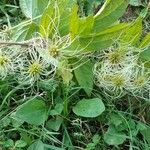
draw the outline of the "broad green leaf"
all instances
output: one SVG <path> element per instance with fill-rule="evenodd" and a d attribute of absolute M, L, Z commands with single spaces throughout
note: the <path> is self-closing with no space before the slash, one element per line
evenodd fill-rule
<path fill-rule="evenodd" d="M 139 121 L 137 124 L 137 130 L 142 131 L 142 130 L 146 130 L 147 129 L 147 125 L 142 122 Z"/>
<path fill-rule="evenodd" d="M 25 122 L 15 116 L 15 112 L 11 114 L 11 118 L 12 126 L 16 128 L 20 127 L 20 126 Z"/>
<path fill-rule="evenodd" d="M 52 31 L 52 29 L 53 31 L 56 25 L 57 27 L 56 22 L 56 18 L 54 18 L 54 15 L 56 10 L 55 6 L 51 5 L 49 5 L 45 10 L 41 17 L 40 26 L 39 24 L 40 30 L 40 32 L 43 37 L 48 37 L 49 35 Z M 57 17 L 58 19 L 58 15 L 57 13 Z"/>
<path fill-rule="evenodd" d="M 142 4 L 141 1 L 142 0 L 130 0 L 130 5 L 135 6 L 140 6 Z"/>
<path fill-rule="evenodd" d="M 13 30 L 12 31 L 12 37 L 11 38 L 15 41 L 22 41 L 30 39 L 35 36 L 35 33 L 39 30 L 38 26 L 34 23 L 30 23 L 32 24 L 28 24 L 26 25 L 20 26 L 17 28 Z"/>
<path fill-rule="evenodd" d="M 140 131 L 143 136 L 146 141 L 147 139 L 147 141 L 149 144 L 150 146 L 150 127 L 146 127 L 148 128 Z"/>
<path fill-rule="evenodd" d="M 78 5 L 74 5 L 74 7 L 72 9 L 70 21 L 70 31 L 72 39 L 76 36 L 78 32 L 79 24 L 78 10 Z"/>
<path fill-rule="evenodd" d="M 29 133 L 27 133 L 24 131 L 20 131 L 20 135 L 22 139 L 23 140 L 29 145 L 31 145 L 33 139 L 32 138 Z"/>
<path fill-rule="evenodd" d="M 45 80 L 39 81 L 38 85 L 40 89 L 41 89 L 48 92 L 54 92 L 56 89 L 58 85 L 58 82 L 56 80 L 52 79 L 49 79 Z"/>
<path fill-rule="evenodd" d="M 62 35 L 68 34 L 69 32 L 69 27 L 71 12 L 71 6 L 69 2 L 71 0 L 63 0 L 59 1 L 51 1 L 51 2 L 48 7 L 47 7 L 42 15 L 40 23 L 40 32 L 45 38 L 47 35 L 47 38 L 49 34 L 53 34 L 56 33 Z M 74 5 L 74 2 L 73 3 Z"/>
<path fill-rule="evenodd" d="M 90 96 L 91 93 L 93 88 L 93 65 L 89 60 L 88 62 L 79 67 L 75 70 L 74 69 L 75 76 L 78 82 L 81 87 L 82 88 L 84 89 L 88 96 Z"/>
<path fill-rule="evenodd" d="M 109 127 L 108 130 L 104 135 L 104 141 L 109 145 L 115 145 L 116 146 L 122 144 L 126 139 L 126 135 L 123 133 L 121 133 L 117 132 L 115 128 L 113 127 Z"/>
<path fill-rule="evenodd" d="M 95 134 L 92 138 L 92 142 L 95 144 L 98 144 L 100 140 L 101 136 L 99 134 Z"/>
<path fill-rule="evenodd" d="M 28 144 L 24 141 L 22 140 L 17 140 L 15 143 L 15 147 L 20 148 L 24 147 Z"/>
<path fill-rule="evenodd" d="M 28 40 L 36 36 L 37 31 L 39 31 L 39 29 L 38 25 L 34 24 L 36 23 L 31 23 L 33 24 L 29 25 L 29 27 L 27 31 L 26 30 L 26 35 L 24 40 Z"/>
<path fill-rule="evenodd" d="M 94 20 L 93 30 L 94 32 L 98 32 L 102 31 L 106 29 L 115 22 L 122 16 L 126 9 L 128 5 L 128 0 L 106 0 L 106 1 L 102 7 L 95 16 L 95 22 Z"/>
<path fill-rule="evenodd" d="M 40 100 L 35 98 L 35 99 L 30 100 L 20 106 L 17 110 L 15 115 L 20 119 L 27 122 L 27 123 L 35 125 L 39 125 L 43 124 L 47 117 L 47 112 L 46 103 L 45 105 L 44 101 Z"/>
<path fill-rule="evenodd" d="M 145 7 L 147 8 L 142 9 L 139 15 L 140 16 L 143 18 L 144 18 L 148 15 L 149 11 L 149 7 Z"/>
<path fill-rule="evenodd" d="M 94 17 L 93 16 L 89 16 L 85 18 L 79 18 L 79 25 L 78 34 L 81 35 L 89 35 L 87 34 L 91 33 L 93 26 L 94 21 Z"/>
<path fill-rule="evenodd" d="M 22 41 L 26 38 L 26 34 L 29 28 L 29 25 L 25 26 L 21 26 L 12 31 L 12 37 L 11 38 L 15 41 Z"/>
<path fill-rule="evenodd" d="M 59 103 L 57 103 L 55 107 L 55 108 L 50 111 L 50 115 L 54 116 L 55 115 L 60 115 L 62 113 L 63 109 L 63 104 Z"/>
<path fill-rule="evenodd" d="M 49 2 L 49 0 L 19 0 L 20 6 L 22 11 L 25 15 L 27 18 L 31 18 L 32 19 L 42 14 L 44 10 L 47 6 Z"/>
<path fill-rule="evenodd" d="M 5 128 L 11 124 L 11 119 L 7 116 L 6 116 L 2 119 L 0 119 L 0 129 Z"/>
<path fill-rule="evenodd" d="M 85 35 L 91 32 L 92 28 L 93 28 L 94 18 L 95 17 L 91 16 L 80 18 L 78 16 L 78 6 L 76 5 L 74 5 L 74 8 L 73 6 L 71 16 L 70 21 L 71 19 L 70 24 L 70 32 L 72 36 L 73 39 L 76 35 Z"/>
<path fill-rule="evenodd" d="M 79 38 L 79 42 L 83 49 L 87 50 L 88 51 L 95 51 L 103 49 L 108 47 L 112 45 L 117 39 L 118 38 L 122 35 L 123 31 L 127 28 L 129 24 L 124 23 L 120 23 L 122 24 L 115 25 L 111 27 L 110 27 L 106 30 L 97 34 L 93 34 L 88 36 L 80 36 Z"/>
<path fill-rule="evenodd" d="M 122 119 L 119 115 L 115 114 L 111 114 L 109 121 L 109 124 L 112 124 L 116 127 L 120 125 L 121 123 L 122 125 L 123 120 Z"/>
<path fill-rule="evenodd" d="M 70 20 L 72 12 L 72 9 L 70 9 L 74 7 L 73 6 L 77 3 L 73 0 L 62 0 L 64 1 L 59 1 L 61 2 L 59 6 L 60 7 L 61 7 L 62 12 L 61 10 L 60 20 L 59 24 L 58 29 L 60 33 L 60 35 L 64 36 L 65 35 L 69 33 L 70 29 Z"/>
<path fill-rule="evenodd" d="M 101 99 L 97 98 L 92 98 L 94 99 L 84 99 L 78 102 L 74 108 L 73 106 L 73 111 L 77 116 L 86 117 L 92 118 L 95 117 L 99 116 L 105 109 L 105 107 Z"/>
<path fill-rule="evenodd" d="M 149 46 L 150 46 L 150 33 L 148 33 L 143 39 L 139 47 L 142 48 Z"/>
<path fill-rule="evenodd" d="M 139 57 L 140 57 L 141 60 L 146 61 L 150 61 L 150 47 L 146 48 L 143 52 L 141 52 Z"/>
<path fill-rule="evenodd" d="M 3 146 L 8 148 L 9 147 L 13 147 L 14 145 L 14 141 L 11 139 L 7 139 L 9 140 L 4 141 L 3 145 L 5 145 Z"/>
<path fill-rule="evenodd" d="M 66 150 L 64 148 L 54 147 L 56 146 L 45 144 L 41 141 L 40 140 L 35 142 L 26 150 Z"/>
<path fill-rule="evenodd" d="M 120 40 L 123 44 L 127 44 L 134 45 L 139 41 L 142 34 L 142 18 L 139 17 L 137 20 L 133 21 L 133 23 L 131 23 L 127 29 L 125 31 L 120 38 Z"/>
<path fill-rule="evenodd" d="M 68 34 L 69 32 L 70 23 L 71 9 L 67 8 L 65 8 L 65 10 L 60 17 L 60 21 L 58 29 L 59 29 L 60 35 L 63 35 L 61 36 Z"/>
<path fill-rule="evenodd" d="M 66 150 L 63 148 L 61 148 L 50 145 L 46 144 L 44 144 L 45 148 L 44 150 Z"/>
<path fill-rule="evenodd" d="M 42 141 L 41 142 L 40 140 L 35 142 L 26 150 L 45 150 L 45 147 Z"/>
<path fill-rule="evenodd" d="M 141 61 L 145 63 L 145 67 L 150 68 L 150 47 L 147 48 L 143 51 L 140 53 L 139 58 Z"/>
<path fill-rule="evenodd" d="M 46 124 L 46 127 L 49 129 L 51 129 L 55 131 L 59 131 L 60 128 L 63 121 L 64 120 L 60 117 L 58 116 L 55 118 L 53 118 L 49 120 Z"/>

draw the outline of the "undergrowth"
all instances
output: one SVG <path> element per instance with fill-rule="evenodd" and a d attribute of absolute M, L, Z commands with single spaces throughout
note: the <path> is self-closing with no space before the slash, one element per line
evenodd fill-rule
<path fill-rule="evenodd" d="M 0 11 L 1 21 L 0 42 L 0 150 L 127 150 L 150 150 L 150 144 L 150 60 L 149 2 L 116 0 L 96 1 L 80 0 L 76 1 L 66 0 L 31 0 L 9 1 L 5 0 L 1 2 Z"/>

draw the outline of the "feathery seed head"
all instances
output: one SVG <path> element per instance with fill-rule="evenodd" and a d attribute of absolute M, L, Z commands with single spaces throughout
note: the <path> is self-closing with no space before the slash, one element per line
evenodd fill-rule
<path fill-rule="evenodd" d="M 120 74 L 114 74 L 116 75 L 112 76 L 111 80 L 112 84 L 116 87 L 123 87 L 125 84 L 125 78 Z"/>
<path fill-rule="evenodd" d="M 59 55 L 59 51 L 57 47 L 58 46 L 52 45 L 48 48 L 48 49 L 50 56 L 55 57 L 57 57 Z"/>
<path fill-rule="evenodd" d="M 33 76 L 39 75 L 41 71 L 42 67 L 41 69 L 41 64 L 38 62 L 37 61 L 33 62 L 30 66 L 29 64 L 28 70 L 28 73 Z"/>
<path fill-rule="evenodd" d="M 134 80 L 134 85 L 138 87 L 142 87 L 146 84 L 147 78 L 144 76 L 139 76 L 138 78 Z"/>
<path fill-rule="evenodd" d="M 115 50 L 116 51 L 109 52 L 107 57 L 108 57 L 109 62 L 113 64 L 117 64 L 121 62 L 123 58 L 125 53 L 123 51 Z"/>

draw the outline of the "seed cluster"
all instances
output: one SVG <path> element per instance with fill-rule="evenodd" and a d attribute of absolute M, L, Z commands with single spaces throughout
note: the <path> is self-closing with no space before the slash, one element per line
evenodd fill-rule
<path fill-rule="evenodd" d="M 119 98 L 123 96 L 127 93 L 130 93 L 134 95 L 134 96 L 138 96 L 144 98 L 150 98 L 150 69 L 146 68 L 145 68 L 143 63 L 139 62 L 139 56 L 138 54 L 134 54 L 134 48 L 129 47 L 114 49 L 113 47 L 104 51 L 103 56 L 97 59 L 101 60 L 97 62 L 94 67 L 95 83 L 97 86 L 103 90 L 105 94 L 106 94 L 111 98 Z"/>
<path fill-rule="evenodd" d="M 54 37 L 51 39 L 46 39 L 40 38 L 36 39 L 32 39 L 32 41 L 30 45 L 24 47 L 15 45 L 11 46 L 0 47 L 0 78 L 4 80 L 7 76 L 11 76 L 14 75 L 18 77 L 18 81 L 20 82 L 24 82 L 28 84 L 33 85 L 33 83 L 39 80 L 42 80 L 48 77 L 53 77 L 55 73 L 57 68 L 59 65 L 61 60 L 64 59 L 64 50 L 70 43 L 70 36 L 66 36 L 61 38 L 59 37 Z"/>

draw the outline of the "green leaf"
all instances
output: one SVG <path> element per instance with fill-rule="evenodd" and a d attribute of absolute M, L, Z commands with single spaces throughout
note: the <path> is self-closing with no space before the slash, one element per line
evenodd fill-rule
<path fill-rule="evenodd" d="M 32 19 L 42 14 L 44 10 L 47 6 L 49 2 L 49 0 L 19 0 L 20 4 L 20 7 L 22 11 L 25 15 L 27 18 L 31 18 Z"/>
<path fill-rule="evenodd" d="M 109 145 L 116 145 L 114 146 L 122 144 L 126 139 L 126 135 L 123 133 L 121 133 L 117 132 L 115 128 L 113 127 L 109 127 L 108 131 L 104 134 L 104 141 Z"/>
<path fill-rule="evenodd" d="M 25 122 L 15 116 L 15 112 L 11 114 L 11 119 L 12 117 L 11 123 L 12 121 L 12 126 L 16 128 L 20 127 L 20 126 Z"/>
<path fill-rule="evenodd" d="M 10 125 L 11 123 L 11 119 L 7 116 L 6 116 L 2 119 L 0 119 L 0 129 L 3 128 L 4 128 Z"/>
<path fill-rule="evenodd" d="M 96 144 L 94 143 L 89 143 L 88 145 L 87 143 L 87 148 L 83 150 L 95 150 Z"/>
<path fill-rule="evenodd" d="M 70 21 L 70 31 L 72 39 L 76 36 L 78 32 L 79 24 L 78 10 L 78 5 L 74 5 L 74 7 L 72 9 Z"/>
<path fill-rule="evenodd" d="M 50 35 L 56 33 L 54 32 L 58 32 L 57 29 L 58 31 L 59 24 L 61 19 L 60 18 L 63 12 L 64 12 L 65 6 L 67 7 L 68 1 L 69 0 L 63 0 L 59 1 L 51 1 L 51 2 L 45 10 L 43 14 L 42 15 L 40 23 L 40 34 L 41 32 L 42 36 L 47 37 Z"/>
<path fill-rule="evenodd" d="M 98 144 L 100 140 L 101 136 L 100 138 L 100 135 L 96 134 L 92 137 L 92 141 L 94 144 Z"/>
<path fill-rule="evenodd" d="M 82 88 L 84 89 L 88 96 L 90 96 L 93 88 L 93 65 L 89 60 L 88 62 L 79 67 L 75 70 L 74 69 L 75 76 L 78 82 L 81 87 Z"/>
<path fill-rule="evenodd" d="M 139 41 L 142 34 L 142 18 L 139 17 L 139 18 L 134 21 L 129 26 L 125 31 L 120 38 L 120 40 L 123 44 L 127 44 L 134 45 Z"/>
<path fill-rule="evenodd" d="M 46 103 L 45 105 L 44 101 L 40 100 L 35 98 L 35 99 L 30 100 L 20 106 L 17 110 L 15 115 L 20 119 L 27 122 L 27 123 L 35 125 L 39 125 L 43 124 L 47 117 L 47 112 Z"/>
<path fill-rule="evenodd" d="M 50 26 L 53 26 L 53 20 L 55 25 L 55 21 L 53 17 L 54 13 L 55 7 L 52 7 L 50 4 L 45 10 L 41 18 L 39 26 L 41 35 L 44 37 L 48 37 L 51 29 L 52 31 L 53 29 L 54 28 Z"/>
<path fill-rule="evenodd" d="M 143 39 L 139 47 L 142 48 L 144 48 L 150 46 L 150 33 L 148 33 Z"/>
<path fill-rule="evenodd" d="M 37 25 L 34 23 L 30 23 L 32 24 L 24 25 L 20 25 L 17 29 L 16 27 L 13 31 L 12 29 L 12 37 L 11 38 L 15 41 L 22 41 L 30 39 L 35 36 L 35 34 L 39 29 Z"/>
<path fill-rule="evenodd" d="M 72 11 L 73 10 L 69 8 L 74 8 L 72 7 L 76 4 L 75 1 L 69 0 L 62 0 L 64 1 L 60 1 L 59 9 L 61 6 L 61 11 L 62 9 L 60 16 L 60 20 L 58 28 L 59 31 L 61 36 L 63 36 L 69 33 L 70 31 L 70 22 Z"/>
<path fill-rule="evenodd" d="M 38 85 L 40 89 L 41 89 L 48 92 L 54 92 L 58 86 L 58 84 L 56 80 L 52 79 L 47 79 L 49 80 L 45 80 L 39 81 L 39 85 Z"/>
<path fill-rule="evenodd" d="M 43 142 L 39 140 L 39 141 L 34 142 L 27 150 L 45 150 L 45 148 Z"/>
<path fill-rule="evenodd" d="M 48 148 L 45 150 L 66 150 L 63 148 L 61 148 L 50 145 L 46 144 L 44 144 L 45 148 Z"/>
<path fill-rule="evenodd" d="M 89 117 L 91 118 L 99 116 L 105 109 L 105 107 L 101 99 L 97 98 L 92 98 L 94 99 L 84 99 L 78 102 L 74 108 L 73 106 L 73 111 L 76 115 L 84 117 Z"/>
<path fill-rule="evenodd" d="M 3 147 L 13 147 L 14 145 L 14 141 L 11 139 L 6 140 L 8 141 L 4 141 L 3 145 L 5 146 Z"/>
<path fill-rule="evenodd" d="M 63 109 L 63 104 L 59 103 L 57 104 L 56 104 L 55 108 L 50 111 L 50 115 L 54 116 L 55 115 L 60 115 L 62 113 Z"/>
<path fill-rule="evenodd" d="M 149 11 L 149 7 L 145 7 L 147 8 L 142 9 L 139 15 L 140 16 L 143 18 L 144 18 L 148 15 Z"/>
<path fill-rule="evenodd" d="M 69 25 L 70 29 L 69 30 L 71 34 L 72 39 L 75 38 L 76 35 L 80 35 L 81 34 L 85 35 L 89 33 L 90 33 L 90 32 L 92 29 L 94 21 L 94 17 L 92 16 L 85 17 L 83 18 L 79 18 L 78 13 L 78 5 L 74 4 L 74 5 L 72 9 L 71 13 L 69 12 L 67 13 L 69 13 L 72 14 L 67 17 L 70 18 L 70 21 L 68 20 L 65 22 L 69 21 L 70 23 Z M 65 15 L 66 17 L 66 14 Z"/>
<path fill-rule="evenodd" d="M 115 114 L 111 114 L 109 121 L 109 124 L 112 124 L 116 126 L 116 127 L 123 123 L 123 120 L 119 115 Z"/>
<path fill-rule="evenodd" d="M 130 5 L 135 6 L 140 6 L 142 4 L 141 1 L 142 0 L 130 0 Z"/>
<path fill-rule="evenodd" d="M 59 131 L 61 125 L 63 121 L 64 120 L 60 117 L 58 116 L 56 118 L 52 119 L 51 119 L 46 123 L 46 127 L 49 129 L 51 129 L 55 131 Z"/>
<path fill-rule="evenodd" d="M 94 32 L 98 32 L 102 31 L 106 29 L 115 22 L 122 16 L 126 9 L 128 5 L 128 0 L 106 0 L 105 4 L 102 7 L 95 16 L 95 22 L 94 20 L 93 30 Z"/>
<path fill-rule="evenodd" d="M 139 121 L 137 125 L 137 129 L 139 130 L 143 130 L 147 129 L 147 125 L 144 123 Z"/>
<path fill-rule="evenodd" d="M 61 36 L 65 35 L 69 33 L 70 23 L 71 10 L 68 8 L 67 7 L 63 13 L 62 13 L 60 17 L 60 21 L 58 29 L 60 33 L 60 35 L 63 35 Z"/>
<path fill-rule="evenodd" d="M 79 18 L 79 23 L 78 34 L 81 35 L 89 35 L 87 34 L 91 33 L 93 27 L 94 21 L 94 17 L 93 16 L 89 16 L 85 18 Z"/>
<path fill-rule="evenodd" d="M 20 131 L 20 135 L 22 139 L 23 140 L 29 145 L 31 145 L 33 139 L 31 138 L 33 137 L 29 136 L 31 135 L 23 131 Z"/>
<path fill-rule="evenodd" d="M 120 37 L 125 29 L 127 28 L 129 24 L 124 23 L 120 23 L 122 24 L 115 25 L 111 27 L 110 27 L 106 30 L 97 34 L 93 34 L 88 36 L 80 36 L 79 38 L 79 42 L 83 49 L 87 50 L 88 51 L 95 51 L 103 49 L 108 47 L 112 45 L 118 37 Z"/>
<path fill-rule="evenodd" d="M 71 12 L 73 16 L 76 13 L 71 11 L 71 7 L 72 7 L 69 2 L 71 0 L 62 0 L 60 1 L 51 1 L 51 2 L 45 10 L 43 14 L 42 15 L 40 23 L 40 33 L 41 33 L 43 37 L 48 37 L 50 34 L 50 36 L 55 33 L 58 32 L 57 34 L 64 35 L 69 33 L 69 29 L 70 19 L 73 19 L 73 17 L 71 17 Z M 75 2 L 71 3 L 74 4 L 74 3 Z M 76 23 L 75 21 L 74 25 Z"/>
<path fill-rule="evenodd" d="M 39 140 L 35 142 L 26 150 L 66 150 L 63 148 L 61 148 L 50 145 L 46 144 L 45 144 L 41 141 Z"/>
<path fill-rule="evenodd" d="M 145 129 L 141 131 L 140 131 L 143 136 L 145 139 L 145 141 L 146 139 L 150 146 L 150 127 L 147 127 L 147 129 Z"/>
<path fill-rule="evenodd" d="M 20 148 L 24 147 L 28 144 L 24 141 L 22 140 L 17 140 L 15 143 L 15 147 Z"/>
<path fill-rule="evenodd" d="M 140 53 L 139 57 L 143 62 L 147 62 L 150 61 L 150 47 L 147 48 L 143 51 Z"/>

